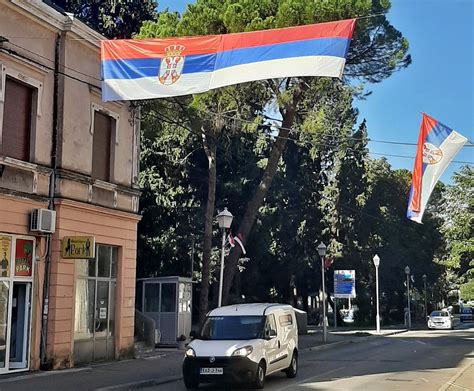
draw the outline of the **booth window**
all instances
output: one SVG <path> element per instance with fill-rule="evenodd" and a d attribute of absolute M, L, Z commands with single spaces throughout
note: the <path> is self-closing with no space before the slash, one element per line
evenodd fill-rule
<path fill-rule="evenodd" d="M 172 283 L 163 283 L 162 286 L 162 295 L 161 308 L 161 312 L 176 312 L 176 284 Z"/>
<path fill-rule="evenodd" d="M 30 145 L 32 121 L 32 114 L 33 98 L 35 89 L 11 78 L 7 76 L 5 86 L 5 98 L 3 110 L 3 122 L 0 147 L 0 155 L 6 156 L 25 161 L 30 161 Z"/>

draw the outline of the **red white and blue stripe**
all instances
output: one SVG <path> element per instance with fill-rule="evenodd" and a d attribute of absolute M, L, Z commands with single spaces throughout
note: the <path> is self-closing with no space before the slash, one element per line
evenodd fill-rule
<path fill-rule="evenodd" d="M 407 213 L 407 218 L 420 223 L 430 196 L 437 182 L 455 156 L 468 140 L 465 137 L 423 112 L 423 117 L 417 145 L 417 152 L 412 177 L 412 184 L 410 192 Z"/>
<path fill-rule="evenodd" d="M 341 77 L 355 24 L 355 19 L 341 21 L 278 29 L 242 33 L 195 37 L 178 37 L 162 39 L 128 40 L 105 40 L 101 42 L 102 73 L 103 83 L 103 100 L 136 100 L 185 95 L 202 92 L 239 83 L 265 79 L 298 76 L 316 76 Z"/>

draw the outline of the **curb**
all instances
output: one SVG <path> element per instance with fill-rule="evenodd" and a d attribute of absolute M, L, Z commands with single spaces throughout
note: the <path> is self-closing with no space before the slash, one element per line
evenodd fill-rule
<path fill-rule="evenodd" d="M 317 345 L 301 349 L 299 351 L 303 352 L 326 350 L 337 347 L 342 346 L 348 345 L 353 343 L 357 343 L 366 341 L 372 338 L 379 338 L 404 333 L 410 331 L 407 329 L 399 330 L 381 335 L 373 334 L 366 336 L 362 337 L 358 337 L 346 340 L 329 343 L 321 345 Z"/>

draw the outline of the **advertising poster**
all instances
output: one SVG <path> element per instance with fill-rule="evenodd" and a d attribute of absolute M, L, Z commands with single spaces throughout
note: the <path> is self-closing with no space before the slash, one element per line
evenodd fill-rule
<path fill-rule="evenodd" d="M 11 248 L 11 244 L 12 238 L 9 236 L 0 236 L 0 277 L 9 277 L 10 269 Z"/>
<path fill-rule="evenodd" d="M 25 239 L 16 239 L 15 266 L 15 276 L 24 277 L 32 277 L 33 255 L 33 241 Z"/>
<path fill-rule="evenodd" d="M 356 298 L 355 285 L 355 270 L 334 270 L 334 297 L 339 298 Z"/>

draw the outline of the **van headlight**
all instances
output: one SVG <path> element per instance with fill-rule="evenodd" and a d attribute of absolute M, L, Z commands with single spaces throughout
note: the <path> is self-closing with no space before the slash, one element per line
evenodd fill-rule
<path fill-rule="evenodd" d="M 251 346 L 246 346 L 235 350 L 232 354 L 232 356 L 237 357 L 246 357 L 252 353 L 253 351 L 253 347 Z"/>
<path fill-rule="evenodd" d="M 194 357 L 196 356 L 195 352 L 192 348 L 188 348 L 185 352 L 185 356 L 188 357 Z"/>

